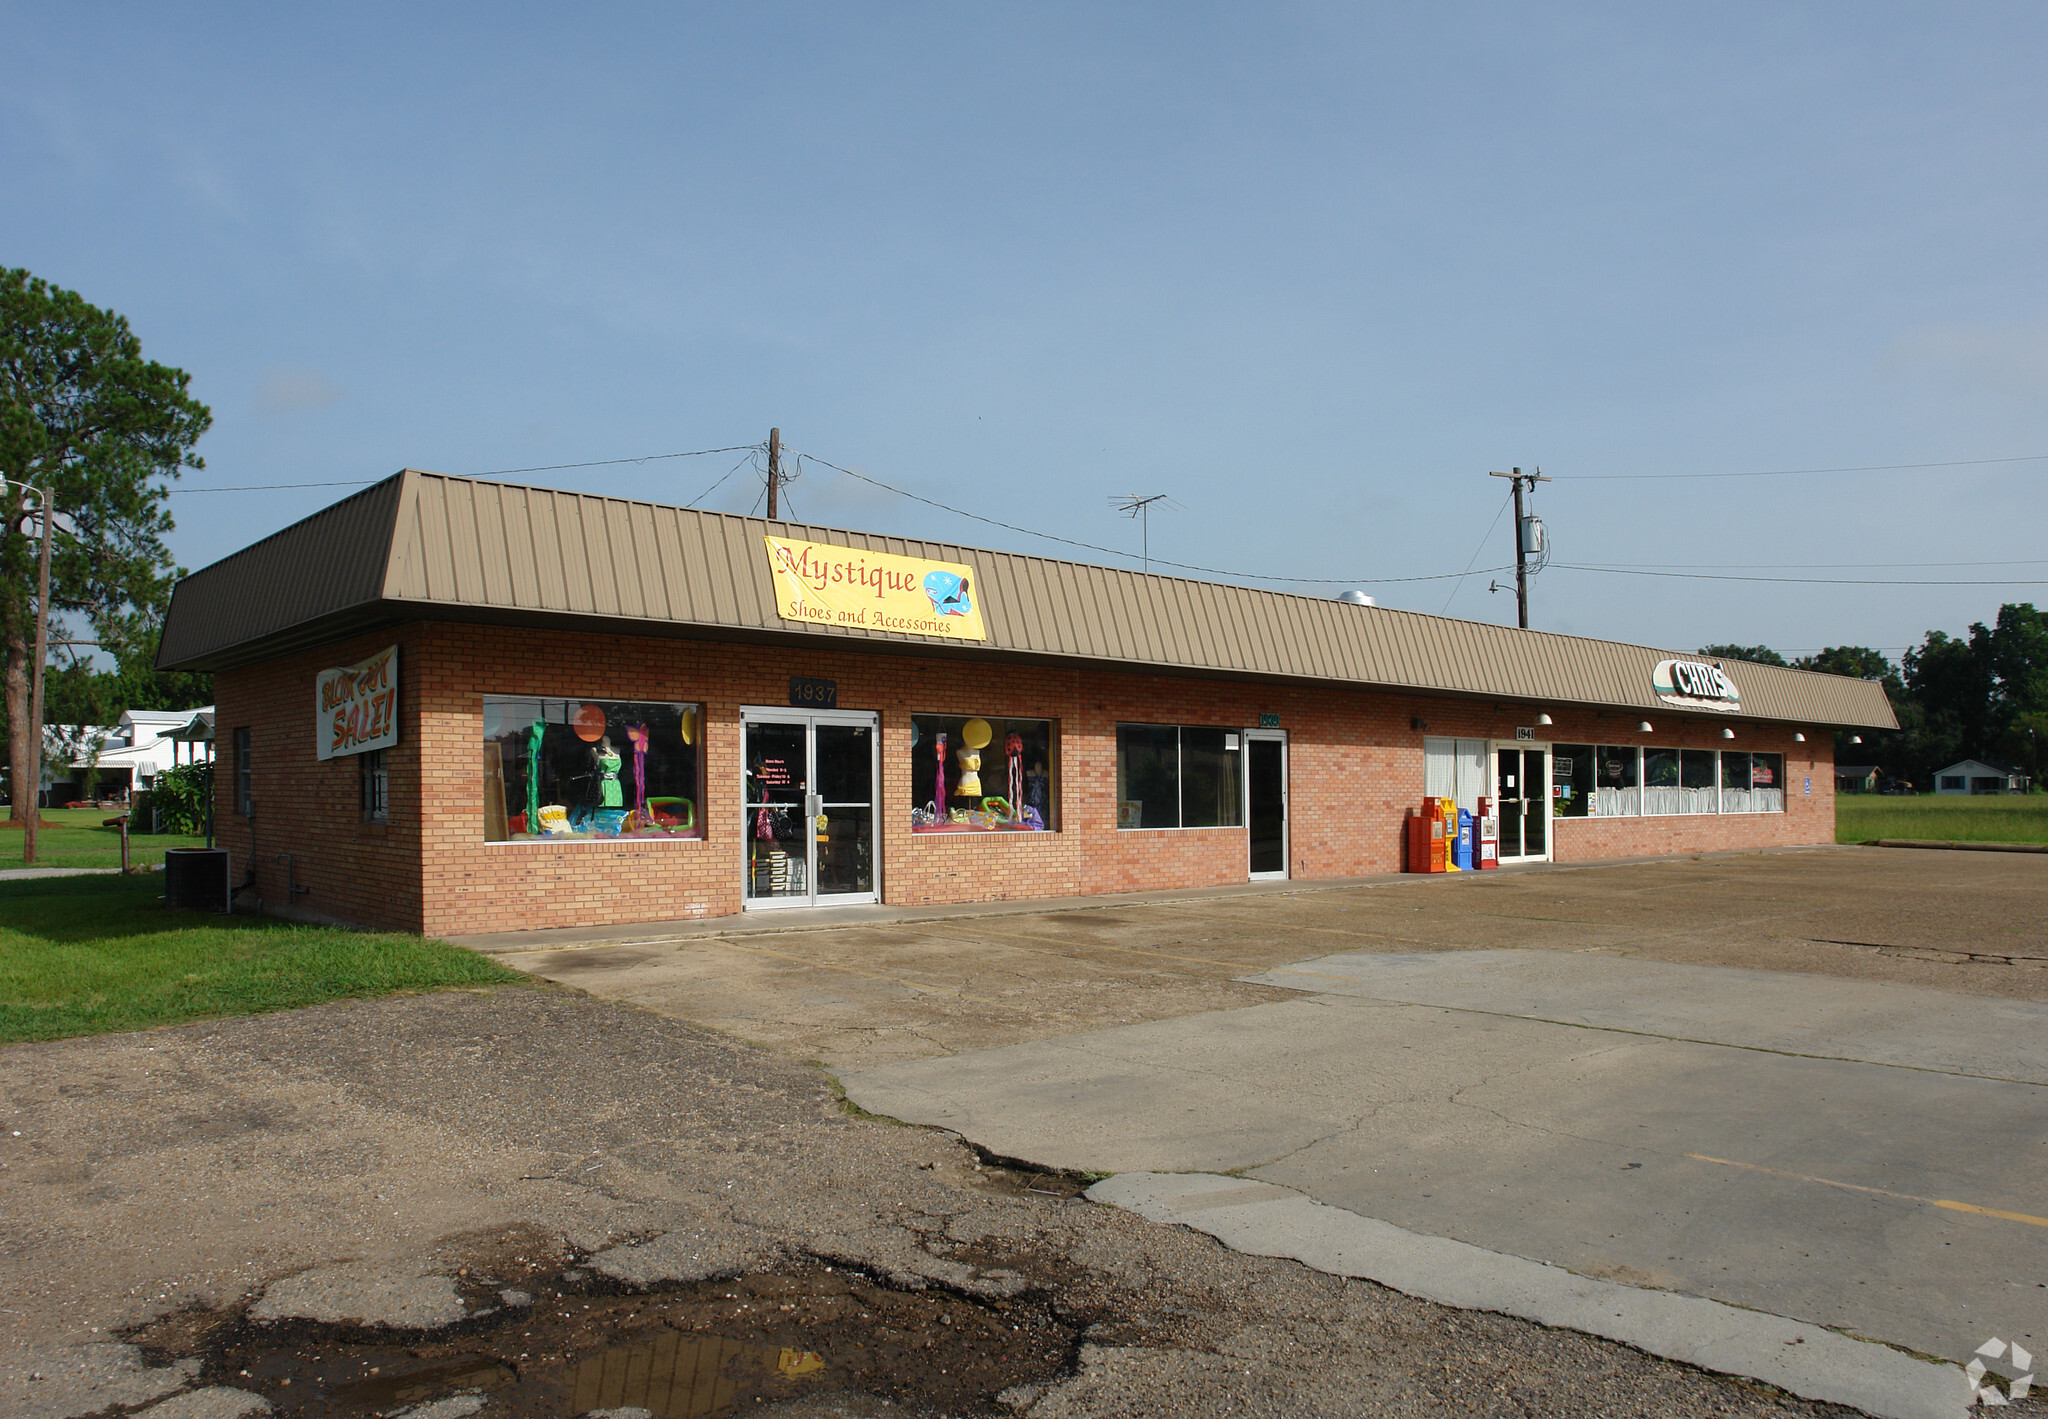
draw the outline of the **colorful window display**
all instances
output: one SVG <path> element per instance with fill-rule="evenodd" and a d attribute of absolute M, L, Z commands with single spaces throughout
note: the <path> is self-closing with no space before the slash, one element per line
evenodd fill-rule
<path fill-rule="evenodd" d="M 1057 783 L 1052 720 L 950 715 L 912 715 L 910 793 L 912 831 L 919 833 L 1046 831 L 1056 828 Z"/>
<path fill-rule="evenodd" d="M 1240 732 L 1220 728 L 1125 724 L 1117 728 L 1117 775 L 1118 827 L 1124 829 L 1222 827 L 1239 827 L 1243 820 Z"/>
<path fill-rule="evenodd" d="M 491 842 L 558 840 L 695 838 L 703 836 L 700 706 L 693 704 L 607 701 L 578 698 L 483 696 L 484 837 Z"/>

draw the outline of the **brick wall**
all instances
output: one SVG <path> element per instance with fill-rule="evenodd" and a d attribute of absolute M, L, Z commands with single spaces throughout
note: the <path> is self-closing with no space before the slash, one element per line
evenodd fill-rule
<path fill-rule="evenodd" d="M 250 823 L 234 811 L 233 729 L 251 727 L 256 894 L 267 910 L 438 934 L 716 916 L 740 911 L 744 834 L 739 707 L 784 704 L 791 674 L 836 679 L 840 707 L 880 713 L 882 778 L 877 790 L 882 894 L 889 903 L 958 902 L 1190 887 L 1246 880 L 1244 829 L 1116 830 L 1115 725 L 1130 721 L 1243 727 L 1275 713 L 1290 736 L 1290 871 L 1301 879 L 1399 871 L 1402 820 L 1421 795 L 1423 734 L 1509 739 L 1536 711 L 1471 701 L 1075 669 L 1044 669 L 819 649 L 777 648 L 425 622 L 216 676 L 221 768 L 216 815 L 239 881 L 250 860 Z M 484 844 L 481 696 L 490 693 L 703 703 L 704 839 Z M 1636 733 L 1638 715 L 1557 709 L 1544 741 L 1765 750 L 1786 753 L 1789 811 L 1772 815 L 1556 821 L 1554 851 L 1559 860 L 1833 841 L 1833 780 L 1826 734 L 1795 745 L 1791 728 L 1738 723 L 1736 741 L 1718 739 L 1720 726 L 1653 715 L 1657 733 Z M 1056 833 L 912 834 L 908 809 L 930 797 L 912 787 L 930 766 L 908 743 L 912 712 L 1055 720 Z M 400 744 L 389 752 L 390 824 L 361 823 L 356 759 L 316 760 L 311 687 L 319 669 L 362 659 L 395 640 L 400 646 Z M 304 892 L 287 903 L 282 852 Z"/>

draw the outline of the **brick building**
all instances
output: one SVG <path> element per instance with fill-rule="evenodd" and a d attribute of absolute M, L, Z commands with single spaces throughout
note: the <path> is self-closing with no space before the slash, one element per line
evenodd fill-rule
<path fill-rule="evenodd" d="M 1427 793 L 1497 808 L 1505 864 L 1833 841 L 1833 729 L 1895 727 L 1881 688 L 1861 681 L 1203 582 L 405 471 L 184 579 L 173 598 L 158 664 L 216 673 L 217 823 L 244 906 L 312 919 L 444 933 L 677 919 L 793 905 L 1001 900 L 1398 871 L 1405 819 Z"/>

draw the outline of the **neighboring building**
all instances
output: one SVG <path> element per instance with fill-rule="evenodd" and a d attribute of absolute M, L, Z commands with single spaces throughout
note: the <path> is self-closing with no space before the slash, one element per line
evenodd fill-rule
<path fill-rule="evenodd" d="M 158 772 L 177 763 L 210 757 L 211 742 L 187 748 L 176 736 L 194 723 L 197 716 L 211 716 L 213 706 L 173 711 L 125 711 L 117 725 L 105 728 L 86 726 L 45 726 L 46 754 L 57 775 L 48 792 L 47 801 L 56 805 L 82 797 L 92 735 L 105 735 L 97 760 L 99 774 L 95 792 L 102 799 L 118 799 L 149 787 Z"/>
<path fill-rule="evenodd" d="M 1498 808 L 1502 859 L 1517 863 L 1833 842 L 1833 731 L 1897 727 L 1881 687 L 1861 680 L 1008 553 L 752 519 L 406 470 L 182 580 L 170 605 L 158 665 L 214 672 L 220 740 L 215 827 L 250 902 L 296 916 L 443 933 L 694 918 L 788 906 L 987 901 L 1400 871 L 1406 818 L 1427 792 Z"/>
<path fill-rule="evenodd" d="M 1834 770 L 1836 791 L 1840 793 L 1875 793 L 1879 791 L 1880 775 L 1879 765 L 1837 765 Z"/>
<path fill-rule="evenodd" d="M 2001 768 L 1974 760 L 1965 760 L 1940 770 L 1935 776 L 1935 793 L 1940 794 L 1983 794 L 2026 793 L 2031 785 L 2030 777 L 2017 770 Z"/>

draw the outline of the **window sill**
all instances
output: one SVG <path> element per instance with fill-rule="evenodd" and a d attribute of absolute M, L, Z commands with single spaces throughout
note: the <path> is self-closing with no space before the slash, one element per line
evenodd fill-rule
<path fill-rule="evenodd" d="M 694 836 L 630 837 L 602 837 L 569 835 L 513 840 L 482 840 L 480 845 L 492 849 L 548 848 L 555 849 L 565 847 L 660 849 L 681 844 L 703 843 L 708 840 L 704 834 Z"/>
<path fill-rule="evenodd" d="M 1115 830 L 1120 833 L 1135 833 L 1140 832 L 1169 833 L 1223 832 L 1240 833 L 1247 832 L 1246 827 L 1236 826 L 1130 828 L 1120 827 Z"/>

